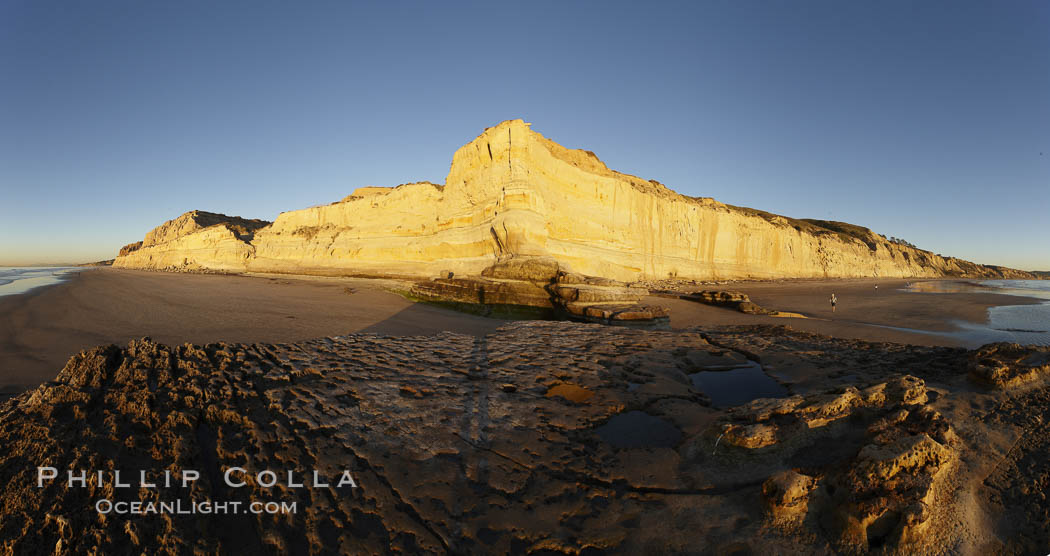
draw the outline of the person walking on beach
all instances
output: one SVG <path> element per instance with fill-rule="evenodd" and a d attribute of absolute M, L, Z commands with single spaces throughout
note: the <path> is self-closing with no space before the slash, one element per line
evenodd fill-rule
<path fill-rule="evenodd" d="M 837 299 L 836 295 L 832 292 L 830 300 L 833 312 L 837 311 L 836 310 Z"/>

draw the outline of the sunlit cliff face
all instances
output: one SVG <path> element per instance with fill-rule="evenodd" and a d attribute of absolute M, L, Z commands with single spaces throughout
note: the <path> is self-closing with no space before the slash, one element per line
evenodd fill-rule
<path fill-rule="evenodd" d="M 431 277 L 443 270 L 475 275 L 496 261 L 517 256 L 550 256 L 574 272 L 620 280 L 809 277 L 1001 276 L 1002 272 L 892 242 L 864 228 L 836 222 L 802 221 L 677 194 L 661 184 L 610 170 L 591 152 L 564 148 L 535 132 L 522 120 L 509 120 L 487 130 L 455 153 L 445 186 L 424 182 L 388 188 L 366 187 L 336 203 L 283 213 L 271 224 L 196 212 L 169 221 L 148 234 L 142 247 L 118 256 L 114 266 L 132 268 L 280 272 L 318 274 L 368 274 Z"/>

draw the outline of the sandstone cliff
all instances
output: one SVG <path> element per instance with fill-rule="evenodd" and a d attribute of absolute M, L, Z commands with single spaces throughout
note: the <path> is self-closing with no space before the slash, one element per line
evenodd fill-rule
<path fill-rule="evenodd" d="M 337 203 L 282 213 L 271 225 L 235 230 L 248 221 L 200 212 L 188 213 L 150 232 L 139 249 L 120 253 L 115 267 L 165 269 L 175 268 L 325 274 L 360 274 L 432 277 L 443 271 L 476 275 L 499 259 L 536 256 L 550 257 L 577 273 L 626 281 L 644 279 L 722 279 L 792 277 L 1031 277 L 1028 273 L 948 258 L 896 242 L 858 226 L 835 222 L 795 219 L 676 193 L 661 184 L 610 170 L 590 151 L 567 149 L 531 130 L 529 123 L 511 119 L 489 129 L 455 153 L 445 185 L 422 182 L 388 188 L 362 187 Z"/>
<path fill-rule="evenodd" d="M 191 211 L 161 225 L 147 233 L 143 241 L 123 246 L 112 266 L 129 268 L 235 271 L 243 271 L 246 262 L 254 252 L 251 240 L 256 231 L 271 223 L 267 221 L 234 217 L 202 211 Z"/>

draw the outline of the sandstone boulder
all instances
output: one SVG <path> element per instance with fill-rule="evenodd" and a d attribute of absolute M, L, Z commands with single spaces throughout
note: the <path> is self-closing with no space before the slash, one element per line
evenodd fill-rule
<path fill-rule="evenodd" d="M 810 494 L 817 486 L 817 478 L 801 474 L 793 470 L 787 470 L 773 475 L 763 483 L 762 492 L 766 507 L 772 520 L 782 527 L 801 522 L 808 510 Z"/>
<path fill-rule="evenodd" d="M 555 280 L 560 270 L 559 262 L 549 257 L 514 257 L 498 262 L 486 268 L 481 272 L 481 276 L 488 278 L 530 281 L 542 284 L 550 283 Z"/>
<path fill-rule="evenodd" d="M 730 291 L 704 291 L 685 294 L 680 294 L 664 290 L 656 294 L 661 296 L 679 298 L 711 305 L 733 308 L 745 314 L 762 315 L 777 317 L 808 318 L 804 315 L 799 313 L 771 310 L 763 307 L 751 301 L 747 295 L 740 292 Z"/>
<path fill-rule="evenodd" d="M 750 302 L 749 296 L 744 293 L 736 291 L 703 290 L 688 294 L 682 296 L 682 298 L 707 304 L 736 307 L 741 303 Z"/>
<path fill-rule="evenodd" d="M 1050 375 L 1050 347 L 1026 346 L 1010 343 L 995 343 L 986 345 L 971 353 L 969 364 L 969 376 L 973 381 L 990 388 L 1009 389 Z"/>
<path fill-rule="evenodd" d="M 561 270 L 557 262 L 547 257 L 514 257 L 499 262 L 483 270 L 481 276 L 445 277 L 415 283 L 410 292 L 413 296 L 430 301 L 464 303 L 479 306 L 523 306 L 557 310 L 552 316 L 605 324 L 638 324 L 648 327 L 667 327 L 669 317 L 669 308 L 636 304 L 648 291 L 608 279 L 585 276 Z"/>
<path fill-rule="evenodd" d="M 762 315 L 776 314 L 778 312 L 768 310 L 752 302 L 747 294 L 736 291 L 704 290 L 679 296 L 683 299 L 711 305 L 733 308 L 743 313 L 749 314 Z"/>
<path fill-rule="evenodd" d="M 588 277 L 568 272 L 559 272 L 554 283 L 548 286 L 553 305 L 564 316 L 570 319 L 607 324 L 647 323 L 654 326 L 663 327 L 669 326 L 670 311 L 667 307 L 637 304 L 649 291 L 605 278 Z"/>

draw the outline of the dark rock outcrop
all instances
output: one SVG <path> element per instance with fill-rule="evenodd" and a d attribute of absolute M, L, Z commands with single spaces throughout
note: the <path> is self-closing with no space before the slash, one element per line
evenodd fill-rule
<path fill-rule="evenodd" d="M 747 294 L 736 291 L 705 290 L 679 296 L 683 299 L 711 305 L 733 308 L 743 313 L 760 315 L 777 314 L 777 311 L 772 311 L 764 308 L 752 302 Z"/>
<path fill-rule="evenodd" d="M 141 248 L 143 244 L 143 241 L 139 241 L 123 246 L 120 250 L 118 256 L 125 256 Z"/>
<path fill-rule="evenodd" d="M 552 302 L 562 315 L 574 320 L 616 325 L 629 325 L 637 323 L 644 323 L 648 326 L 669 326 L 670 309 L 661 306 L 643 305 L 637 303 L 648 294 L 648 290 L 608 279 L 585 276 L 569 272 L 559 272 L 554 282 L 547 287 L 552 297 Z"/>
<path fill-rule="evenodd" d="M 482 306 L 504 306 L 533 307 L 554 310 L 547 316 L 605 324 L 628 324 L 656 328 L 667 328 L 669 321 L 669 308 L 638 304 L 640 300 L 648 294 L 648 290 L 609 279 L 585 276 L 563 270 L 554 259 L 539 257 L 516 257 L 502 261 L 487 268 L 478 276 L 451 277 L 447 275 L 427 281 L 414 284 L 410 292 L 413 296 L 430 301 L 461 303 Z"/>

